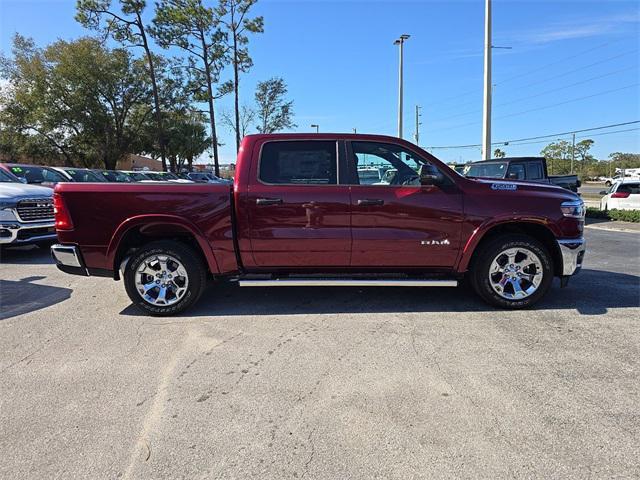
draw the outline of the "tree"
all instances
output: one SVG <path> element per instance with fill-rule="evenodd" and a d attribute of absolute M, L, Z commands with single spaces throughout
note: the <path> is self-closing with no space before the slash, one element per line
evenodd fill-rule
<path fill-rule="evenodd" d="M 506 157 L 506 153 L 499 148 L 496 148 L 493 155 L 494 158 L 504 158 Z"/>
<path fill-rule="evenodd" d="M 211 139 L 207 137 L 206 130 L 204 126 L 204 120 L 201 114 L 185 111 L 175 111 L 170 114 L 167 124 L 168 128 L 169 140 L 167 146 L 167 151 L 173 165 L 175 165 L 174 171 L 179 172 L 184 169 L 185 163 L 189 171 L 191 171 L 194 159 L 201 155 L 207 148 Z"/>
<path fill-rule="evenodd" d="M 112 170 L 119 159 L 136 148 L 140 132 L 150 112 L 150 93 L 143 69 L 132 57 L 131 53 L 123 49 L 108 50 L 94 38 L 83 38 L 70 42 L 58 41 L 43 49 L 37 48 L 32 41 L 18 35 L 14 40 L 12 59 L 3 59 L 1 73 L 9 85 L 10 93 L 1 98 L 2 150 L 13 156 L 26 155 L 39 159 L 60 160 L 68 166 L 81 165 L 87 167 L 102 166 Z"/>
<path fill-rule="evenodd" d="M 239 119 L 240 121 L 240 136 L 241 138 L 247 135 L 251 126 L 255 120 L 256 116 L 255 110 L 246 104 L 241 107 Z M 234 113 L 227 110 L 222 112 L 222 123 L 231 131 L 235 133 L 236 130 L 235 117 Z"/>
<path fill-rule="evenodd" d="M 259 133 L 273 133 L 284 129 L 293 128 L 297 125 L 292 122 L 293 110 L 293 101 L 286 101 L 287 87 L 283 79 L 278 77 L 274 77 L 266 81 L 259 82 L 256 89 L 255 98 L 257 105 L 258 129 Z"/>
<path fill-rule="evenodd" d="M 579 171 L 584 175 L 586 171 L 595 160 L 589 153 L 590 148 L 595 142 L 590 139 L 586 139 L 577 143 L 574 148 L 573 143 L 563 140 L 551 143 L 544 148 L 541 153 L 547 160 L 549 168 L 549 173 L 563 174 L 567 174 L 573 171 L 574 162 L 578 162 Z"/>
<path fill-rule="evenodd" d="M 154 27 L 151 32 L 154 37 L 163 48 L 174 46 L 181 48 L 190 54 L 188 58 L 188 68 L 191 74 L 194 95 L 197 100 L 205 100 L 208 104 L 209 121 L 211 133 L 211 141 L 216 175 L 219 175 L 219 161 L 214 102 L 216 98 L 213 91 L 213 85 L 219 81 L 220 72 L 228 59 L 227 55 L 226 36 L 218 27 L 220 20 L 217 16 L 217 10 L 204 6 L 202 0 L 163 0 L 157 4 L 156 15 L 153 21 Z M 228 85 L 219 90 L 221 94 L 227 93 L 230 89 Z"/>
<path fill-rule="evenodd" d="M 77 8 L 76 20 L 87 28 L 100 31 L 106 36 L 110 36 L 116 41 L 128 47 L 134 46 L 142 48 L 145 54 L 147 70 L 151 84 L 155 109 L 155 117 L 158 141 L 160 148 L 163 169 L 167 169 L 165 147 L 166 140 L 163 126 L 158 84 L 156 74 L 154 59 L 149 42 L 147 28 L 142 19 L 142 14 L 146 6 L 146 0 L 120 0 L 120 11 L 111 10 L 111 0 L 77 0 Z"/>
<path fill-rule="evenodd" d="M 217 12 L 222 24 L 226 27 L 230 37 L 231 58 L 234 74 L 233 84 L 234 96 L 235 130 L 236 148 L 239 151 L 240 143 L 240 134 L 241 130 L 240 121 L 239 94 L 239 73 L 248 71 L 254 63 L 249 55 L 247 46 L 249 41 L 246 33 L 264 33 L 264 27 L 263 17 L 259 16 L 252 19 L 246 17 L 248 13 L 257 0 L 220 0 Z"/>

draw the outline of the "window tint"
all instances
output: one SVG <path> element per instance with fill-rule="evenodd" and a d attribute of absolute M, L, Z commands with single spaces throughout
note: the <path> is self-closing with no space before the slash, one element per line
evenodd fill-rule
<path fill-rule="evenodd" d="M 265 183 L 276 184 L 337 184 L 336 155 L 336 142 L 328 141 L 284 141 L 267 143 L 263 146 L 259 166 L 259 179 Z"/>
<path fill-rule="evenodd" d="M 618 186 L 617 192 L 623 192 L 633 194 L 640 194 L 640 183 L 625 183 Z"/>
<path fill-rule="evenodd" d="M 528 179 L 533 180 L 538 180 L 543 179 L 542 165 L 540 163 L 530 162 L 532 163 L 528 163 Z"/>
<path fill-rule="evenodd" d="M 511 164 L 508 169 L 507 178 L 509 179 L 524 180 L 526 177 L 524 164 Z"/>
<path fill-rule="evenodd" d="M 432 170 L 435 175 L 439 171 L 429 162 L 397 145 L 371 142 L 351 142 L 353 160 L 357 177 L 356 183 L 362 185 L 398 186 L 407 185 L 420 185 L 420 179 L 419 174 L 420 168 Z"/>

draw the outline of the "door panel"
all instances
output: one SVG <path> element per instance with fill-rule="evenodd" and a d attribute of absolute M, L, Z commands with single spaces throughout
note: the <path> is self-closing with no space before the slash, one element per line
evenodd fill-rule
<path fill-rule="evenodd" d="M 460 247 L 460 238 L 462 219 L 462 197 L 452 186 L 446 191 L 438 187 L 414 186 L 383 186 L 353 185 L 351 189 L 352 229 L 353 244 L 351 266 L 411 267 L 453 267 Z M 383 205 L 358 205 L 358 200 L 383 200 Z"/>
<path fill-rule="evenodd" d="M 419 268 L 442 267 L 448 268 L 454 265 L 459 252 L 463 213 L 462 196 L 451 179 L 443 178 L 442 186 L 423 186 L 420 182 L 420 171 L 436 175 L 441 172 L 430 162 L 417 153 L 400 145 L 375 142 L 360 141 L 347 144 L 347 156 L 350 166 L 352 225 L 352 266 L 363 267 L 414 267 Z M 376 168 L 380 173 L 380 180 L 367 185 L 367 174 Z"/>
<path fill-rule="evenodd" d="M 350 211 L 349 187 L 337 185 L 337 141 L 303 140 L 297 141 L 270 141 L 261 146 L 260 166 L 252 165 L 251 181 L 246 203 L 249 213 L 249 235 L 254 262 L 257 267 L 290 267 L 294 268 L 319 267 L 344 267 L 349 265 L 351 252 Z"/>

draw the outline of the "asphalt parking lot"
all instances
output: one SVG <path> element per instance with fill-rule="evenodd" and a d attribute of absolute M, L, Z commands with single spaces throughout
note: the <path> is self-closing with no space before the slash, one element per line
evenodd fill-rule
<path fill-rule="evenodd" d="M 207 290 L 204 300 L 184 317 L 154 318 L 141 316 L 130 304 L 121 284 L 107 279 L 73 277 L 57 271 L 43 250 L 6 250 L 0 266 L 0 479 L 161 479 L 204 478 L 270 479 L 475 478 L 639 478 L 640 466 L 640 234 L 587 229 L 588 250 L 585 267 L 566 289 L 554 288 L 536 310 L 514 312 L 491 310 L 465 289 L 286 289 L 240 289 L 229 285 Z"/>

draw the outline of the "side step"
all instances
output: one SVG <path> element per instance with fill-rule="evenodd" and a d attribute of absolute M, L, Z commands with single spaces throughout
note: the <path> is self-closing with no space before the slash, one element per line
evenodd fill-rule
<path fill-rule="evenodd" d="M 351 287 L 355 286 L 370 287 L 455 287 L 459 284 L 457 280 L 430 279 L 333 279 L 326 278 L 310 279 L 298 278 L 300 279 L 283 278 L 281 279 L 253 279 L 239 280 L 239 286 L 244 287 L 278 286 L 285 287 L 300 286 L 304 287 L 315 286 L 346 286 Z"/>

